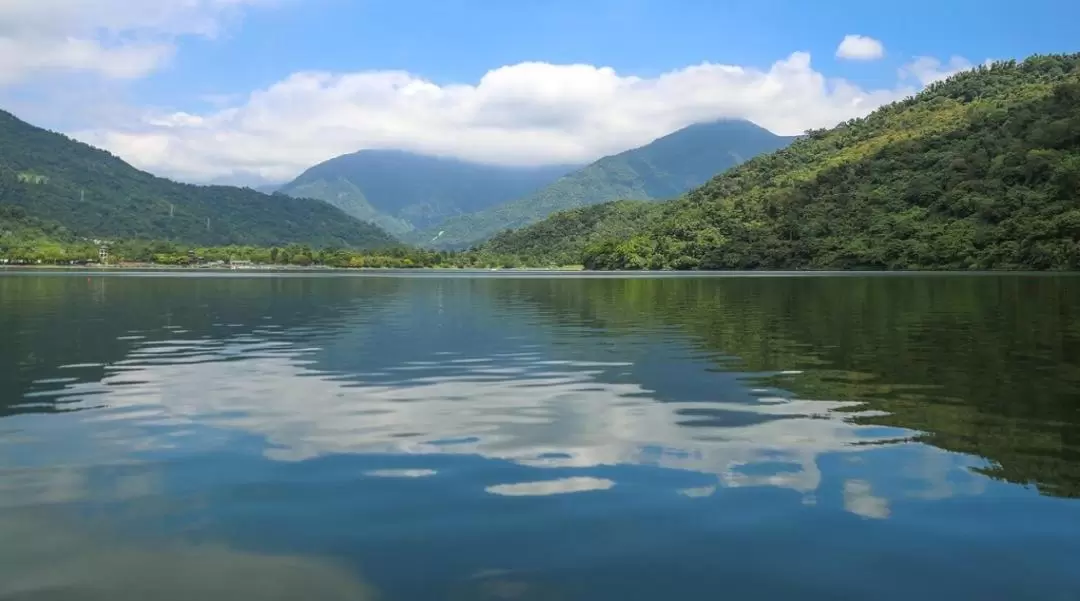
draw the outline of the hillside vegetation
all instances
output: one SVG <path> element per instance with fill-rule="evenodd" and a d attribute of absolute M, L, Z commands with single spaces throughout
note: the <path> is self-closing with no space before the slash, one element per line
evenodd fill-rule
<path fill-rule="evenodd" d="M 325 201 L 362 220 L 370 221 L 397 235 L 429 227 L 451 216 L 482 210 L 532 193 L 574 169 L 570 166 L 516 167 L 476 164 L 455 159 L 425 156 L 402 151 L 384 150 L 365 150 L 335 158 L 310 168 L 293 181 L 281 187 L 280 192 L 296 198 L 313 198 Z"/>
<path fill-rule="evenodd" d="M 816 131 L 782 151 L 757 158 L 716 177 L 703 186 L 663 208 L 663 213 L 631 237 L 611 237 L 588 246 L 585 266 L 595 269 L 738 269 L 769 268 L 892 269 L 1079 269 L 1080 261 L 1080 54 L 1033 57 L 1021 63 L 1003 62 L 959 74 L 912 97 L 827 131 Z"/>
<path fill-rule="evenodd" d="M 87 242 L 80 243 L 66 228 L 57 224 L 29 216 L 22 207 L 0 204 L 0 263 L 5 259 L 16 258 L 32 261 L 54 262 L 79 259 L 88 260 L 97 255 L 97 247 Z"/>
<path fill-rule="evenodd" d="M 623 200 L 583 207 L 557 213 L 538 223 L 516 230 L 509 230 L 498 234 L 479 248 L 479 252 L 502 256 L 517 257 L 520 263 L 531 266 L 558 266 L 581 265 L 585 249 L 591 244 L 608 239 L 621 239 L 630 237 L 661 213 L 662 204 L 656 202 Z"/>
<path fill-rule="evenodd" d="M 522 227 L 539 221 L 559 211 L 623 199 L 662 200 L 674 198 L 703 183 L 716 174 L 753 157 L 786 146 L 793 139 L 776 135 L 747 121 L 723 120 L 689 126 L 642 147 L 604 158 L 563 178 L 531 195 L 482 211 L 453 218 L 410 240 L 443 248 L 458 248 L 476 244 L 504 230 Z"/>
<path fill-rule="evenodd" d="M 351 218 L 328 204 L 278 195 L 268 196 L 249 189 L 224 186 L 197 186 L 178 183 L 139 171 L 113 155 L 63 136 L 30 125 L 0 110 L 0 206 L 21 206 L 27 215 L 60 224 L 74 234 L 85 237 L 171 240 L 202 244 L 250 244 L 267 245 L 295 243 L 373 247 L 396 243 L 392 237 L 373 225 Z"/>

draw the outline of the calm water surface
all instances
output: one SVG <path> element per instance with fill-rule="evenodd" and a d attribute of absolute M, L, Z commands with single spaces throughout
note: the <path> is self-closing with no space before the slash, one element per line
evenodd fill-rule
<path fill-rule="evenodd" d="M 24 274 L 0 276 L 0 599 L 553 599 L 1080 599 L 1080 276 L 907 276 L 664 278 Z"/>

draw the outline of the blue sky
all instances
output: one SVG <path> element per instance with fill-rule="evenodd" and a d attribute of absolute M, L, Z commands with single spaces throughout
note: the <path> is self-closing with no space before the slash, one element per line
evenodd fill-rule
<path fill-rule="evenodd" d="M 973 60 L 1020 57 L 1036 53 L 1080 50 L 1080 2 L 1037 0 L 1023 3 L 1023 17 L 1016 14 L 1017 3 L 994 0 L 911 0 L 885 8 L 882 3 L 846 0 L 816 2 L 790 0 L 470 0 L 309 0 L 268 10 L 251 10 L 242 23 L 217 40 L 186 39 L 170 70 L 146 82 L 139 93 L 168 102 L 191 85 L 206 92 L 249 90 L 275 82 L 288 73 L 305 70 L 349 71 L 375 69 L 404 69 L 442 83 L 473 82 L 493 67 L 527 61 L 602 65 L 645 76 L 704 61 L 764 67 L 796 50 L 810 51 L 820 71 L 876 86 L 894 82 L 896 69 L 913 56 L 964 56 Z M 854 32 L 886 42 L 887 58 L 870 66 L 837 61 L 832 55 L 840 38 Z"/>
<path fill-rule="evenodd" d="M 1020 58 L 1033 53 L 1079 51 L 1080 3 L 1061 0 L 1031 0 L 1020 5 L 993 0 L 914 0 L 892 5 L 856 1 L 558 0 L 158 0 L 6 0 L 0 8 L 0 103 L 23 117 L 110 148 L 141 167 L 190 180 L 279 180 L 312 162 L 364 147 L 393 147 L 491 162 L 553 162 L 586 160 L 641 143 L 698 119 L 743 116 L 781 133 L 833 124 L 915 91 L 926 82 L 987 59 Z M 836 56 L 839 42 L 851 34 L 874 38 L 884 51 L 855 60 Z M 511 67 L 492 85 L 482 78 L 501 67 Z M 273 122 L 287 123 L 301 132 L 274 132 Z M 710 74 L 693 70 L 700 65 L 713 65 Z M 716 65 L 745 70 L 736 75 Z"/>

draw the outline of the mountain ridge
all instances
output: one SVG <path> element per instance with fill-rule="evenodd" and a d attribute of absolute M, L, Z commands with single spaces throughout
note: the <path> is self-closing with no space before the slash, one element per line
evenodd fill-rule
<path fill-rule="evenodd" d="M 645 145 L 602 158 L 562 178 L 533 194 L 487 210 L 452 218 L 408 240 L 441 248 L 460 248 L 476 244 L 502 231 L 526 226 L 562 210 L 622 199 L 663 200 L 675 197 L 704 182 L 715 174 L 738 164 L 754 156 L 784 147 L 795 138 L 776 135 L 748 120 L 722 119 L 691 125 L 661 137 Z"/>
<path fill-rule="evenodd" d="M 540 188 L 575 168 L 569 165 L 530 167 L 512 167 L 484 164 L 453 158 L 420 154 L 401 150 L 378 150 L 370 149 L 339 156 L 310 167 L 295 179 L 278 188 L 279 192 L 297 198 L 313 198 L 327 202 L 360 219 L 373 222 L 390 232 L 399 235 L 425 228 L 454 215 L 482 209 L 529 193 Z"/>
<path fill-rule="evenodd" d="M 22 207 L 30 217 L 60 224 L 73 233 L 83 237 L 160 239 L 212 245 L 238 244 L 271 245 L 298 243 L 360 247 L 376 247 L 398 244 L 390 235 L 375 226 L 350 217 L 327 203 L 298 200 L 278 195 L 270 196 L 245 188 L 184 184 L 142 172 L 113 154 L 58 133 L 36 127 L 5 111 L 0 111 L 0 204 Z"/>

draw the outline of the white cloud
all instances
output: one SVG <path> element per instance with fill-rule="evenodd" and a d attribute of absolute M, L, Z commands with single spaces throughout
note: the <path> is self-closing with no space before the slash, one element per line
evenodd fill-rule
<path fill-rule="evenodd" d="M 901 78 L 913 78 L 922 86 L 946 79 L 954 74 L 971 69 L 975 66 L 964 57 L 953 56 L 947 63 L 943 63 L 937 58 L 923 56 L 917 58 L 900 68 L 899 74 Z"/>
<path fill-rule="evenodd" d="M 52 71 L 84 71 L 115 79 L 129 79 L 143 76 L 164 64 L 173 55 L 175 38 L 185 35 L 214 36 L 231 16 L 244 5 L 265 4 L 279 0 L 3 0 L 0 4 L 0 86 Z"/>
<path fill-rule="evenodd" d="M 308 166 L 334 156 L 367 148 L 394 148 L 492 163 L 523 164 L 583 162 L 643 144 L 692 123 L 721 118 L 746 118 L 781 134 L 795 134 L 866 114 L 879 106 L 915 92 L 910 86 L 868 91 L 846 80 L 830 80 L 812 68 L 809 54 L 797 52 L 765 69 L 706 63 L 674 70 L 654 78 L 643 78 L 592 65 L 558 65 L 536 62 L 504 66 L 488 72 L 475 84 L 438 84 L 401 70 L 346 73 L 300 72 L 231 104 L 202 113 L 149 114 L 124 129 L 88 129 L 74 134 L 87 142 L 107 148 L 143 168 L 194 181 L 237 176 L 258 180 L 286 180 Z"/>
<path fill-rule="evenodd" d="M 106 77 L 117 79 L 130 79 L 146 75 L 171 57 L 174 49 L 168 44 L 138 42 L 112 47 L 106 46 L 94 40 L 72 38 L 56 39 L 39 38 L 33 39 L 19 39 L 0 37 L 0 85 L 17 81 L 29 73 L 58 69 L 92 71 Z"/>
<path fill-rule="evenodd" d="M 840 58 L 854 60 L 874 60 L 882 58 L 885 53 L 884 46 L 880 41 L 870 37 L 854 34 L 844 36 L 844 38 L 836 50 L 836 56 Z"/>

